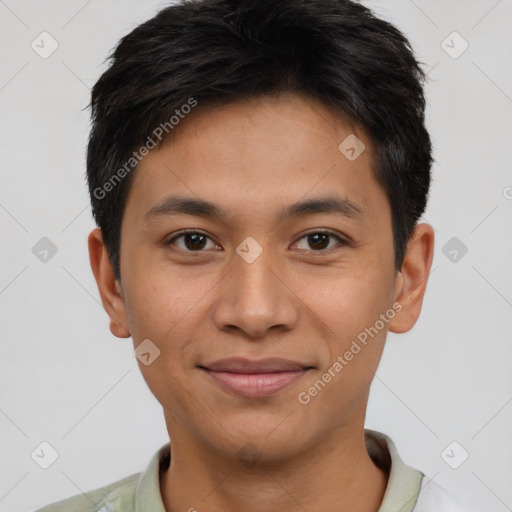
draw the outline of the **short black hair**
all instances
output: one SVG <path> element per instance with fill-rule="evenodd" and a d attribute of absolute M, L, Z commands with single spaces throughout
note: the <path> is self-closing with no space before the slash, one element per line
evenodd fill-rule
<path fill-rule="evenodd" d="M 393 25 L 377 17 L 365 6 L 350 0 L 185 0 L 167 7 L 123 37 L 109 56 L 110 65 L 93 87 L 90 102 L 92 121 L 87 153 L 87 177 L 94 218 L 101 231 L 116 277 L 120 280 L 120 236 L 124 207 L 134 172 L 144 148 L 158 146 L 191 108 L 229 103 L 254 97 L 292 92 L 319 100 L 368 131 L 375 150 L 373 163 L 376 180 L 383 186 L 391 206 L 396 270 L 401 268 L 408 243 L 418 220 L 425 210 L 431 180 L 432 152 L 430 137 L 425 127 L 425 100 L 423 86 L 426 78 L 406 37 Z"/>

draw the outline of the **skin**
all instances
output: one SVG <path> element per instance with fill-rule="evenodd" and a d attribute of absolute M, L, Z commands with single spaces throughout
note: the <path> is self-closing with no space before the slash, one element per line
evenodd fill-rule
<path fill-rule="evenodd" d="M 138 166 L 124 212 L 121 235 L 121 282 L 116 281 L 99 228 L 89 234 L 90 262 L 114 336 L 133 338 L 134 346 L 149 338 L 161 353 L 148 367 L 138 362 L 145 381 L 162 406 L 172 448 L 171 464 L 160 480 L 162 498 L 167 512 L 195 509 L 202 511 L 379 511 L 389 475 L 374 464 L 364 445 L 364 420 L 371 381 L 380 361 L 388 329 L 398 334 L 412 329 L 419 316 L 433 257 L 434 233 L 430 225 L 418 223 L 400 271 L 395 270 L 390 205 L 372 170 L 372 143 L 366 132 L 318 101 L 291 94 L 235 102 L 215 109 L 195 109 L 160 148 L 152 150 Z M 250 358 L 281 357 L 307 363 L 315 368 L 277 394 L 262 398 L 242 398 L 218 388 L 197 366 L 232 355 Z M 296 399 L 299 392 L 306 391 L 348 349 L 359 333 L 371 326 L 397 302 L 402 309 L 306 406 Z M 317 213 L 275 220 L 281 208 L 301 200 L 336 194 L 361 206 L 365 216 L 349 217 L 331 213 Z M 188 215 L 163 215 L 145 221 L 144 214 L 170 194 L 211 201 L 226 210 L 225 220 Z M 367 148 L 355 161 L 349 161 L 337 147 L 352 132 Z M 246 237 L 254 238 L 263 252 L 250 264 L 235 251 Z M 186 236 L 164 245 L 182 229 L 196 229 L 207 236 L 199 250 L 186 244 Z M 333 235 L 315 246 L 306 235 L 329 230 Z"/>

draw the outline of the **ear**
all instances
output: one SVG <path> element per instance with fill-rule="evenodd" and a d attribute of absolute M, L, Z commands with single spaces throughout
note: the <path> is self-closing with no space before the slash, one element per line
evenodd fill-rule
<path fill-rule="evenodd" d="M 100 228 L 95 228 L 88 236 L 89 257 L 91 266 L 98 288 L 103 306 L 109 317 L 110 321 L 110 329 L 113 335 L 120 338 L 125 338 L 130 337 L 130 332 L 127 320 L 126 307 L 120 282 L 117 280 L 105 246 Z"/>
<path fill-rule="evenodd" d="M 389 331 L 396 333 L 403 333 L 409 331 L 415 324 L 419 317 L 433 259 L 434 245 L 434 232 L 431 226 L 423 223 L 417 225 L 409 242 L 403 264 L 401 269 L 397 274 L 395 282 L 395 302 L 401 304 L 402 308 L 389 324 Z"/>

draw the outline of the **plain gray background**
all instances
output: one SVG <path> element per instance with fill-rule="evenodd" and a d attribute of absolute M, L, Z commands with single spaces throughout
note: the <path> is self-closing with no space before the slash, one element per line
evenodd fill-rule
<path fill-rule="evenodd" d="M 120 340 L 111 335 L 89 265 L 86 238 L 93 225 L 85 181 L 85 154 L 89 125 L 89 91 L 105 67 L 104 60 L 119 38 L 150 17 L 168 2 L 124 0 L 0 0 L 0 174 L 0 224 L 2 233 L 0 275 L 1 354 L 0 359 L 0 511 L 25 512 L 82 491 L 94 489 L 144 469 L 153 453 L 168 440 L 160 407 L 140 376 L 130 339 Z M 512 271 L 512 143 L 512 0 L 384 0 L 364 3 L 405 32 L 428 73 L 428 125 L 435 148 L 434 180 L 425 219 L 436 228 L 435 258 L 421 318 L 410 333 L 390 336 L 372 388 L 366 426 L 390 435 L 404 461 L 482 511 L 512 511 L 512 444 L 510 438 L 512 414 Z M 51 444 L 60 455 L 48 469 L 42 469 L 30 456 L 43 440 Z M 58 251 L 43 262 L 36 255 L 41 238 L 48 237 Z M 30 46 L 43 38 L 48 52 L 54 39 L 59 47 L 45 59 Z M 466 451 L 470 457 L 454 470 L 463 458 Z"/>

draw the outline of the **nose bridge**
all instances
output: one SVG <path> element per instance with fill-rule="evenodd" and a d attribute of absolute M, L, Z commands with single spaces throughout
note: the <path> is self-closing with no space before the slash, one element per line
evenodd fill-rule
<path fill-rule="evenodd" d="M 241 244 L 237 250 L 239 260 L 235 260 L 235 273 L 238 287 L 241 295 L 239 299 L 252 298 L 258 301 L 264 298 L 268 300 L 272 298 L 272 282 L 276 279 L 274 273 L 269 270 L 276 266 L 276 259 L 271 247 L 267 244 L 265 248 L 261 247 L 261 249 L 251 246 L 251 242 L 246 242 L 245 244 Z"/>
<path fill-rule="evenodd" d="M 275 275 L 270 269 L 276 266 L 276 257 L 268 239 L 264 241 L 260 239 L 261 244 L 251 237 L 247 237 L 236 249 L 238 260 L 235 257 L 235 283 L 238 305 L 245 305 L 262 311 L 266 309 L 272 309 L 275 299 L 274 294 L 276 291 Z"/>

